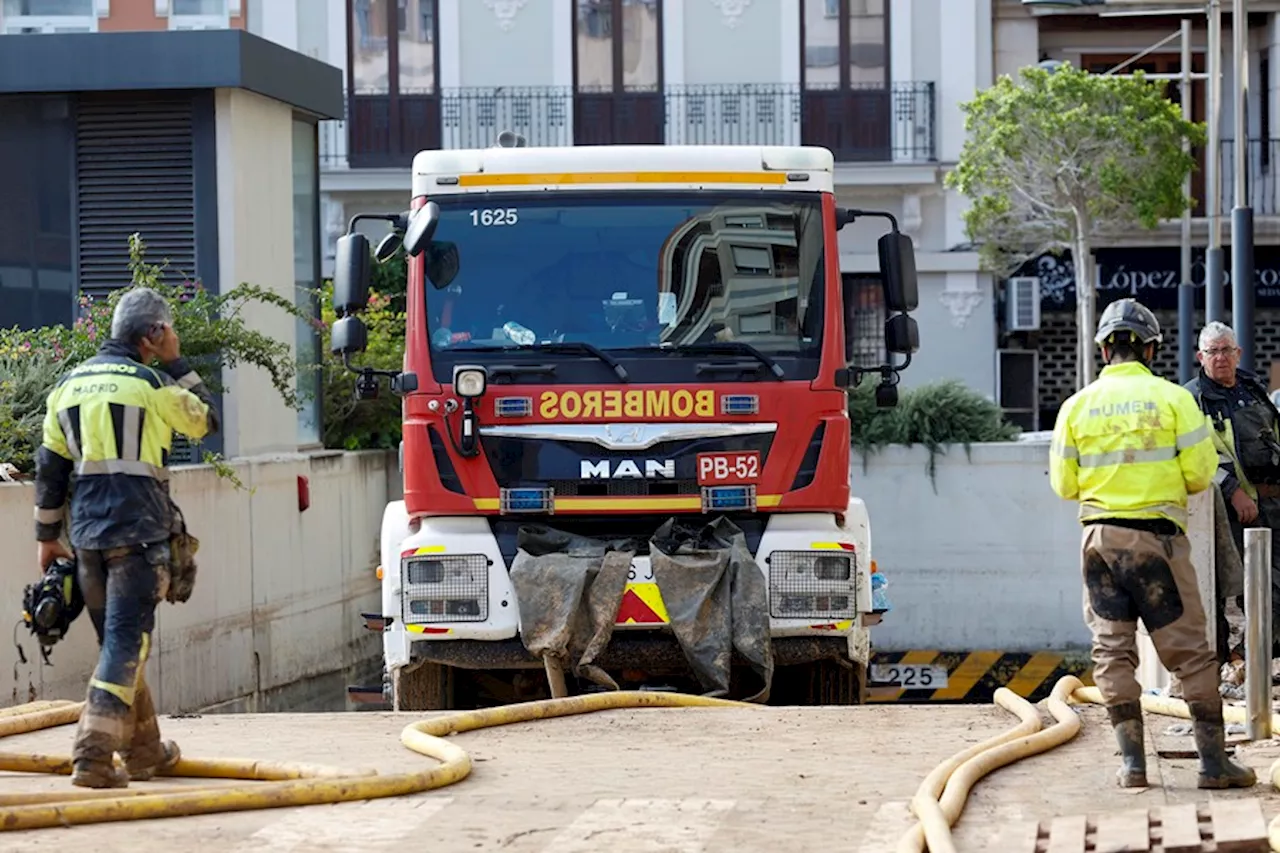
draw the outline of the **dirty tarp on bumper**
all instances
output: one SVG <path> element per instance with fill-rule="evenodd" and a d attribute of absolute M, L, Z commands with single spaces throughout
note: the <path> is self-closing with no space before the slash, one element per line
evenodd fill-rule
<path fill-rule="evenodd" d="M 648 549 L 654 577 L 670 618 L 670 628 L 707 696 L 728 696 L 730 687 L 730 665 L 735 649 L 751 666 L 763 687 L 747 701 L 767 701 L 773 672 L 765 578 L 745 543 L 743 531 L 722 516 L 707 524 L 670 519 L 653 534 Z M 609 689 L 618 689 L 617 682 L 595 663 L 609 643 L 634 556 L 643 544 L 634 539 L 594 539 L 532 524 L 521 527 L 510 575 L 519 606 L 523 644 L 539 659 L 549 657 L 567 670 Z"/>

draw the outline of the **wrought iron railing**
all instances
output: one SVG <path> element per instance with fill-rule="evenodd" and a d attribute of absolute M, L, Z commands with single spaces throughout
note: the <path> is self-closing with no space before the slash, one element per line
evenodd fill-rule
<path fill-rule="evenodd" d="M 546 87 L 455 88 L 441 92 L 357 93 L 348 99 L 344 120 L 321 123 L 321 160 L 325 169 L 405 167 L 419 150 L 488 147 L 503 129 L 523 134 L 531 146 L 606 144 L 702 144 L 821 145 L 832 150 L 838 162 L 931 162 L 936 160 L 936 96 L 932 81 L 841 89 L 780 84 L 686 85 L 648 90 L 618 92 Z"/>

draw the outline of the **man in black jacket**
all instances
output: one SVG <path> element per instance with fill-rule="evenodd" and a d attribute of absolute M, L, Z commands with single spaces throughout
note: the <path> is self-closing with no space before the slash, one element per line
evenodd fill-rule
<path fill-rule="evenodd" d="M 1216 479 L 1221 489 L 1236 546 L 1243 557 L 1243 531 L 1246 526 L 1265 526 L 1275 530 L 1280 528 L 1280 412 L 1270 400 L 1266 388 L 1255 374 L 1239 367 L 1241 351 L 1232 328 L 1217 321 L 1207 324 L 1200 334 L 1197 357 L 1201 365 L 1198 375 L 1186 386 L 1211 420 L 1220 463 Z M 1273 658 L 1277 653 L 1275 631 L 1280 629 L 1280 541 L 1272 551 Z M 1228 629 L 1224 607 L 1220 607 L 1217 622 L 1219 656 L 1225 663 Z"/>
<path fill-rule="evenodd" d="M 173 741 L 161 741 L 154 705 L 143 676 L 154 627 L 156 605 L 170 594 L 170 542 L 177 529 L 169 488 L 167 464 L 174 430 L 197 440 L 218 430 L 220 424 L 211 393 L 180 354 L 171 311 L 163 297 L 149 288 L 135 288 L 121 297 L 113 316 L 110 340 L 91 358 L 63 376 L 48 397 L 42 444 L 37 455 L 35 524 L 41 573 L 58 557 L 72 557 L 60 540 L 72 474 L 76 484 L 70 502 L 70 542 L 76 553 L 79 584 L 100 645 L 99 661 L 90 681 L 74 744 L 72 783 L 86 788 L 125 787 L 130 779 L 145 779 L 176 765 L 180 753 Z M 116 751 L 124 758 L 125 773 L 113 766 Z M 147 366 L 155 358 L 163 370 Z"/>

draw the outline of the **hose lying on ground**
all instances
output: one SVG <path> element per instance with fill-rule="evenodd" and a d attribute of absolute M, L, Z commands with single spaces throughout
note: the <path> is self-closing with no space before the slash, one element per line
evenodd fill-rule
<path fill-rule="evenodd" d="M 759 709 L 759 705 L 689 695 L 655 692 L 621 691 L 522 703 L 481 710 L 447 714 L 409 724 L 401 732 L 401 742 L 407 748 L 441 762 L 420 772 L 380 775 L 372 770 L 346 771 L 320 766 L 235 759 L 217 760 L 182 759 L 166 776 L 253 781 L 250 785 L 155 787 L 66 791 L 37 794 L 0 795 L 0 831 L 6 831 L 269 808 L 325 804 L 413 794 L 451 785 L 467 777 L 473 767 L 468 753 L 443 738 L 450 734 L 497 726 L 611 709 L 693 707 L 743 707 Z M 0 738 L 77 722 L 83 702 L 37 702 L 0 711 Z M 36 754 L 0 753 L 0 771 L 69 775 L 72 771 L 71 758 Z"/>
<path fill-rule="evenodd" d="M 1171 697 L 1143 695 L 1141 699 L 1143 710 L 1155 714 L 1191 720 L 1190 710 L 1185 701 Z M 1248 713 L 1246 708 L 1239 706 L 1224 705 L 1223 712 L 1224 722 L 1231 723 L 1247 724 Z M 1084 703 L 1103 704 L 1100 692 L 1096 687 L 1087 687 L 1076 690 L 1072 697 L 1073 701 Z M 1280 814 L 1268 824 L 1268 837 L 1270 849 L 1275 853 L 1280 853 Z M 1273 789 L 1280 790 L 1280 759 L 1272 764 L 1267 776 Z M 1271 732 L 1280 734 L 1280 714 L 1272 712 Z"/>
<path fill-rule="evenodd" d="M 901 837 L 896 853 L 923 853 L 926 848 L 932 853 L 956 853 L 949 828 L 958 820 L 970 790 L 978 780 L 991 771 L 1029 756 L 1045 752 L 1073 738 L 1080 730 L 1080 719 L 1066 703 L 1103 705 L 1103 699 L 1097 687 L 1086 687 L 1073 676 L 1065 676 L 1057 682 L 1048 699 L 1049 710 L 1057 721 L 1050 729 L 1041 732 L 1039 715 L 1030 703 L 1005 688 L 998 689 L 994 696 L 995 703 L 1020 717 L 1021 721 L 1017 727 L 958 753 L 934 768 L 921 784 L 911 802 L 911 809 L 919 821 Z M 1143 710 L 1153 714 L 1191 719 L 1190 709 L 1183 700 L 1168 697 L 1144 695 L 1140 698 Z M 1247 709 L 1235 706 L 1224 706 L 1224 722 L 1240 723 L 1247 722 Z M 1268 826 L 1270 850 L 1280 853 L 1280 816 L 1276 816 Z M 1280 790 L 1280 759 L 1270 768 L 1269 779 L 1273 788 Z M 1280 733 L 1280 714 L 1273 714 L 1272 730 Z"/>
<path fill-rule="evenodd" d="M 1075 676 L 1064 676 L 1054 687 L 1048 699 L 1049 710 L 1057 722 L 1042 732 L 1039 714 L 1031 703 L 1006 688 L 999 688 L 994 695 L 995 703 L 1019 716 L 1022 721 L 1014 729 L 962 751 L 937 766 L 926 778 L 911 801 L 911 809 L 920 821 L 903 835 L 897 847 L 897 853 L 923 853 L 926 840 L 930 853 L 956 853 L 950 829 L 958 819 L 973 786 L 983 777 L 995 770 L 1029 756 L 1045 752 L 1075 737 L 1080 728 L 1080 720 L 1067 703 L 1068 696 L 1084 686 Z"/>

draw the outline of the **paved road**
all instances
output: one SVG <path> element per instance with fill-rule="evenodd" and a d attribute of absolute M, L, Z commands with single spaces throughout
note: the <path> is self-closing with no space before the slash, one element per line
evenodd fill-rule
<path fill-rule="evenodd" d="M 351 851 L 394 845 L 441 851 L 495 850 L 516 853 L 580 853 L 587 851 L 718 853 L 836 849 L 870 853 L 890 850 L 910 821 L 905 804 L 923 777 L 940 759 L 1013 725 L 1011 714 L 986 706 L 876 707 L 847 708 L 617 711 L 469 733 L 455 739 L 476 759 L 472 776 L 455 786 L 415 797 L 3 834 L 2 850 L 107 853 L 209 849 L 223 851 Z M 1194 760 L 1154 762 L 1151 782 L 1166 786 L 1125 794 L 1114 787 L 1115 748 L 1100 708 L 1080 708 L 1086 726 L 1076 739 L 1053 752 L 998 771 L 978 785 L 955 832 L 961 850 L 1016 850 L 1009 839 L 1034 821 L 1051 816 L 1209 799 L 1194 788 Z M 341 766 L 377 766 L 385 772 L 418 768 L 428 760 L 401 747 L 397 733 L 415 715 L 364 714 L 212 715 L 197 719 L 162 719 L 162 726 L 193 756 L 309 761 Z M 8 739 L 4 749 L 67 753 L 73 730 L 65 728 Z M 68 788 L 65 778 L 0 775 L 0 793 Z M 1161 734 L 1175 720 L 1148 717 L 1160 748 L 1190 748 L 1190 739 Z M 1269 743 L 1240 752 L 1262 775 L 1280 751 Z M 1268 792 L 1268 818 L 1280 810 L 1280 799 Z"/>

